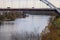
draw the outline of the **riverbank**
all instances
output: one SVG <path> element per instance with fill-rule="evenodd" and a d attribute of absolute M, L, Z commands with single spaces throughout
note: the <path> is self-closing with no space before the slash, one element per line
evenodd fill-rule
<path fill-rule="evenodd" d="M 11 21 L 16 19 L 17 18 L 25 18 L 27 16 L 23 13 L 19 12 L 10 12 L 6 13 L 8 12 L 4 12 L 2 13 L 4 14 L 0 15 L 0 21 Z"/>
<path fill-rule="evenodd" d="M 51 19 L 51 21 L 47 27 L 49 32 L 46 33 L 42 32 L 41 39 L 42 40 L 60 40 L 60 16 L 56 17 L 55 17 L 53 21 Z M 46 32 L 46 31 L 45 30 L 45 32 Z"/>

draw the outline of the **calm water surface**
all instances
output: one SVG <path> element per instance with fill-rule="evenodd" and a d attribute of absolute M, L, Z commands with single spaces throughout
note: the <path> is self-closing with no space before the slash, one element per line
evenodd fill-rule
<path fill-rule="evenodd" d="M 10 37 L 11 33 L 17 33 L 15 32 L 20 33 L 27 31 L 28 32 L 32 32 L 41 33 L 44 28 L 48 25 L 50 16 L 42 15 L 29 15 L 29 17 L 23 18 L 19 18 L 14 21 L 4 21 L 2 25 L 0 27 L 1 27 L 0 30 L 0 39 L 2 40 L 9 40 L 9 35 Z M 7 38 L 8 39 L 6 39 L 6 38 Z"/>

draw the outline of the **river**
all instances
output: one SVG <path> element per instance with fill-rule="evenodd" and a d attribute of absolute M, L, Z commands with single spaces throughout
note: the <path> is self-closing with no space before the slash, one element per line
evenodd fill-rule
<path fill-rule="evenodd" d="M 40 33 L 43 32 L 41 31 L 45 29 L 44 28 L 48 25 L 50 16 L 44 15 L 29 15 L 29 17 L 23 18 L 18 18 L 14 21 L 4 21 L 0 27 L 0 40 L 10 40 L 10 38 L 9 38 L 11 35 L 11 33 L 22 33 L 26 32 L 30 33 L 31 32 Z"/>

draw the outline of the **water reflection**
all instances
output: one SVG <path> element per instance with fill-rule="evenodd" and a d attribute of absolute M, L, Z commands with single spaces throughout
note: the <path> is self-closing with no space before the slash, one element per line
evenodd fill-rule
<path fill-rule="evenodd" d="M 22 34 L 20 33 L 24 34 L 24 32 L 28 32 L 29 33 L 34 32 L 35 34 L 39 33 L 43 32 L 42 31 L 45 27 L 46 25 L 47 27 L 50 16 L 48 16 L 42 15 L 44 16 L 40 15 L 29 15 L 29 17 L 24 18 L 20 18 L 19 20 L 19 18 L 14 21 L 5 21 L 4 20 L 3 25 L 0 26 L 1 27 L 0 30 L 0 39 L 3 40 L 11 40 L 11 36 L 13 33 L 16 37 L 15 33 L 20 34 Z M 9 37 L 10 37 L 10 38 L 9 39 Z"/>

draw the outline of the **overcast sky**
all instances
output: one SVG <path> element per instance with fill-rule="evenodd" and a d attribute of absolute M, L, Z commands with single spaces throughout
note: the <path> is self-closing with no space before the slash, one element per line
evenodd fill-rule
<path fill-rule="evenodd" d="M 46 6 L 47 5 L 43 3 L 38 0 L 0 0 L 0 8 L 5 8 L 9 7 L 14 8 L 33 8 L 31 7 L 40 8 L 48 8 L 50 7 Z M 60 0 L 47 0 L 49 1 L 57 7 L 60 7 Z"/>

